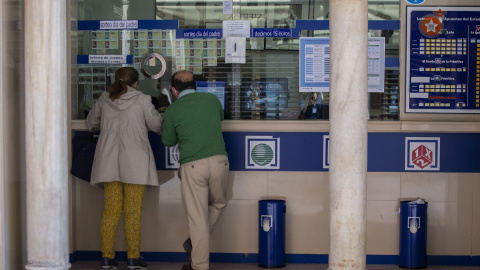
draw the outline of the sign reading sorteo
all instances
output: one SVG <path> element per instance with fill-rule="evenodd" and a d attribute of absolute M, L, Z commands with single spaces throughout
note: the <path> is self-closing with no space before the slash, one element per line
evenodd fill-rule
<path fill-rule="evenodd" d="M 223 34 L 222 29 L 183 29 L 183 36 L 179 38 L 183 38 L 221 38 Z"/>
<path fill-rule="evenodd" d="M 138 29 L 138 20 L 113 20 L 111 21 L 100 21 L 100 29 L 104 30 L 109 29 Z"/>
<path fill-rule="evenodd" d="M 245 136 L 245 154 L 246 158 L 245 163 L 245 169 L 280 169 L 280 138 L 274 138 L 271 136 Z"/>
<path fill-rule="evenodd" d="M 405 153 L 406 157 L 405 164 L 405 170 L 430 171 L 440 171 L 440 137 L 405 137 Z"/>

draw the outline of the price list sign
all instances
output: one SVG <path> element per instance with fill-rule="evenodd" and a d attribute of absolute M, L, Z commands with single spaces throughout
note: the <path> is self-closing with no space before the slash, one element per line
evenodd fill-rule
<path fill-rule="evenodd" d="M 427 7 L 407 6 L 407 39 L 406 62 L 406 113 L 480 113 L 480 7 Z"/>

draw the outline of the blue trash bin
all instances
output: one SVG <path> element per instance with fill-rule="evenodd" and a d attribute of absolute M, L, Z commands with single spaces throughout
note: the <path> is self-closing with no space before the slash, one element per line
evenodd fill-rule
<path fill-rule="evenodd" d="M 285 200 L 259 200 L 259 259 L 258 266 L 266 268 L 280 268 L 285 266 L 285 222 L 286 204 Z"/>
<path fill-rule="evenodd" d="M 427 264 L 426 246 L 427 226 L 427 210 L 428 204 L 427 202 L 421 203 L 416 203 L 416 201 L 401 201 L 400 208 L 400 244 L 399 267 L 409 269 L 421 269 L 426 268 Z"/>

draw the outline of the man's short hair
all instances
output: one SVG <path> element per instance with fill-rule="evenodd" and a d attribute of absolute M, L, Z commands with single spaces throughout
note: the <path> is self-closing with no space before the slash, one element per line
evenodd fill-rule
<path fill-rule="evenodd" d="M 176 90 L 180 92 L 186 89 L 195 89 L 196 91 L 196 82 L 194 76 L 192 72 L 183 70 L 184 71 L 178 71 L 173 74 L 171 78 L 171 86 L 175 88 Z"/>

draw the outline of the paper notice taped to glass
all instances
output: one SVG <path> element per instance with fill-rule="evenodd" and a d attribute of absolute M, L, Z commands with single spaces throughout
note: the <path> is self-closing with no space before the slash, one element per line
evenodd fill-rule
<path fill-rule="evenodd" d="M 244 37 L 227 37 L 225 40 L 225 63 L 246 63 L 246 38 Z"/>

